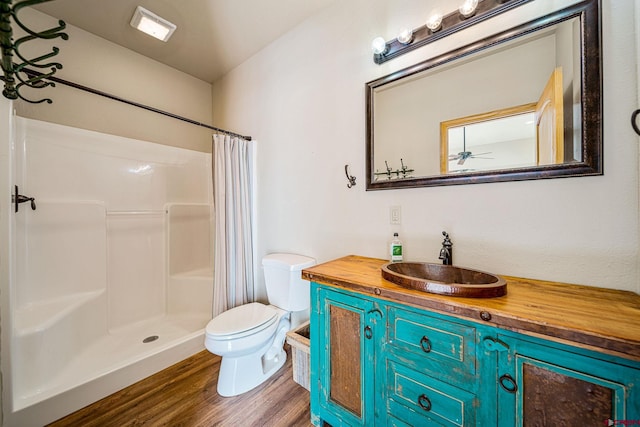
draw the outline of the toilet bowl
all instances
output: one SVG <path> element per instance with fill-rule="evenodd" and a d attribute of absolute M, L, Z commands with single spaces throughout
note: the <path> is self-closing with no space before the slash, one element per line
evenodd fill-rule
<path fill-rule="evenodd" d="M 268 378 L 286 362 L 286 355 L 276 335 L 286 336 L 286 332 L 290 329 L 289 313 L 276 307 L 259 303 L 250 303 L 230 309 L 215 318 L 206 326 L 205 346 L 210 352 L 222 356 L 218 385 L 218 393 L 223 396 L 234 396 L 250 390 Z M 267 357 L 263 357 L 271 347 L 275 347 Z"/>
<path fill-rule="evenodd" d="M 291 328 L 291 312 L 309 309 L 309 283 L 301 279 L 301 269 L 315 264 L 315 260 L 306 256 L 280 253 L 265 256 L 262 262 L 264 270 L 269 305 L 254 302 L 235 307 L 218 315 L 207 324 L 205 332 L 205 347 L 212 353 L 222 356 L 217 387 L 218 393 L 222 396 L 235 396 L 251 390 L 269 378 L 283 366 L 286 360 L 286 353 L 283 348 L 286 334 Z"/>

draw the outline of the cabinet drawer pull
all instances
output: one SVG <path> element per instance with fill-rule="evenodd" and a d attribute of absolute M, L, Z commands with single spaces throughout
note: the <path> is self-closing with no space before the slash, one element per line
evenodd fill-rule
<path fill-rule="evenodd" d="M 371 339 L 373 334 L 372 333 L 372 329 L 370 326 L 366 326 L 364 329 L 364 334 L 366 339 Z"/>
<path fill-rule="evenodd" d="M 424 394 L 423 394 L 419 396 L 418 400 L 418 404 L 422 409 L 426 411 L 430 411 L 432 407 L 432 405 L 428 397 Z"/>
<path fill-rule="evenodd" d="M 431 351 L 432 347 L 430 340 L 425 336 L 424 335 L 420 341 L 420 345 L 422 349 L 425 353 L 429 353 Z"/>
<path fill-rule="evenodd" d="M 510 393 L 516 393 L 518 389 L 517 385 L 514 379 L 508 374 L 503 374 L 499 379 L 499 383 L 502 388 L 506 391 Z"/>

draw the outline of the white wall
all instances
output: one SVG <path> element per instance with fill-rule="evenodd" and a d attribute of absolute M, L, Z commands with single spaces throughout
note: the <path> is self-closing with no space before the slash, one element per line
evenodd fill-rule
<path fill-rule="evenodd" d="M 69 24 L 65 32 L 69 34 L 69 40 L 35 41 L 24 43 L 24 51 L 33 57 L 49 52 L 52 46 L 60 47 L 60 52 L 53 60 L 62 63 L 63 68 L 56 73 L 57 77 L 204 123 L 209 123 L 211 119 L 211 85 L 203 81 L 98 37 Z M 18 115 L 25 117 L 147 141 L 207 152 L 211 151 L 211 130 L 197 126 L 59 84 L 54 88 L 28 92 L 30 98 L 39 99 L 46 95 L 53 100 L 53 104 L 30 104 L 20 101 L 15 103 Z M 57 27 L 57 20 L 30 8 L 26 8 L 21 12 L 21 18 L 30 28 L 43 29 Z"/>
<path fill-rule="evenodd" d="M 451 9 L 450 2 L 432 0 L 430 4 L 417 0 L 343 0 L 301 24 L 214 84 L 214 123 L 218 126 L 242 130 L 258 140 L 258 256 L 274 251 L 291 251 L 316 257 L 321 263 L 350 253 L 384 258 L 393 232 L 398 231 L 405 244 L 406 258 L 436 262 L 444 229 L 453 237 L 455 264 L 511 275 L 638 291 L 638 143 L 629 124 L 629 113 L 637 107 L 635 63 L 634 2 L 603 0 L 604 146 L 604 176 L 367 192 L 364 187 L 365 159 L 365 83 L 442 52 L 482 34 L 507 28 L 532 13 L 540 14 L 546 7 L 566 4 L 571 1 L 539 0 L 381 65 L 373 64 L 370 43 L 377 34 L 391 40 L 404 21 L 413 28 L 421 25 L 432 4 Z M 402 207 L 402 226 L 389 225 L 389 207 L 394 204 Z M 345 163 L 358 179 L 357 186 L 348 190 L 344 172 Z"/>

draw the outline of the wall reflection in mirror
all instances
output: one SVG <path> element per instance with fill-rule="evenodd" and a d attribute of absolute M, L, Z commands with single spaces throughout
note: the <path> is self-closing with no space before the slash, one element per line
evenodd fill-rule
<path fill-rule="evenodd" d="M 441 168 L 440 172 L 444 174 L 532 166 L 539 164 L 537 138 L 534 112 L 527 112 L 494 119 L 448 127 L 444 121 L 441 133 L 442 142 L 441 151 Z"/>
<path fill-rule="evenodd" d="M 545 177 L 601 174 L 600 86 L 599 25 L 597 2 L 584 2 L 579 6 L 575 6 L 449 53 L 424 63 L 368 83 L 367 189 L 376 189 L 530 179 Z M 410 173 L 402 173 L 402 168 L 411 169 Z"/>

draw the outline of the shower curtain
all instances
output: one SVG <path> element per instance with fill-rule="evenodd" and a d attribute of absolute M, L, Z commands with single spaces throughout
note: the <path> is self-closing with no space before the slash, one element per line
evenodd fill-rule
<path fill-rule="evenodd" d="M 213 317 L 231 308 L 254 300 L 253 244 L 252 237 L 253 218 L 252 143 L 244 139 L 230 135 L 217 134 L 213 135 L 213 179 L 215 214 Z"/>

